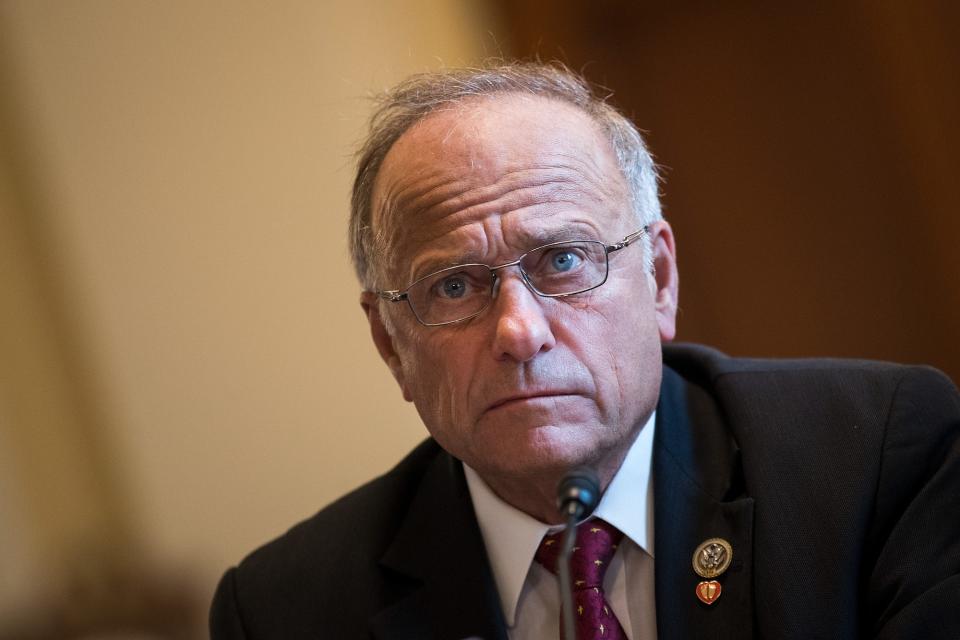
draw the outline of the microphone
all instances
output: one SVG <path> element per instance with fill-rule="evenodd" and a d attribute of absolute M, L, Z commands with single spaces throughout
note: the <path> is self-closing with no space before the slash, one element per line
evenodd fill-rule
<path fill-rule="evenodd" d="M 572 583 L 570 572 L 570 557 L 575 540 L 577 522 L 587 517 L 594 511 L 600 500 L 600 483 L 596 472 L 588 467 L 581 466 L 568 471 L 559 482 L 557 489 L 557 501 L 559 512 L 565 523 L 565 531 L 562 541 L 558 564 L 559 582 L 563 617 L 564 637 L 570 639 L 576 638 L 573 611 Z"/>
<path fill-rule="evenodd" d="M 561 516 L 568 521 L 572 518 L 575 522 L 589 516 L 599 503 L 600 493 L 599 479 L 595 471 L 588 467 L 581 466 L 573 469 L 565 474 L 558 485 L 557 492 L 557 503 Z"/>

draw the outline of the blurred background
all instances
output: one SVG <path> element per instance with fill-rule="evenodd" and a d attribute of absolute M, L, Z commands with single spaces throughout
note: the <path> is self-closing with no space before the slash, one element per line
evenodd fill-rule
<path fill-rule="evenodd" d="M 681 272 L 680 339 L 710 343 L 735 355 L 864 357 L 933 364 L 960 380 L 960 195 L 956 149 L 960 148 L 960 5 L 949 2 L 578 2 L 571 0 L 367 0 L 308 2 L 3 1 L 0 5 L 0 638 L 201 638 L 211 592 L 224 568 L 352 487 L 387 469 L 426 434 L 370 345 L 344 241 L 353 153 L 370 108 L 367 96 L 416 71 L 469 64 L 497 55 L 560 59 L 609 89 L 615 102 L 645 130 L 665 174 L 664 206 L 677 234 Z"/>

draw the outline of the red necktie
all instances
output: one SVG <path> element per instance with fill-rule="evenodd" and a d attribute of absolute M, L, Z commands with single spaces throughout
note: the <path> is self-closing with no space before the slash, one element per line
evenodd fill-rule
<path fill-rule="evenodd" d="M 623 534 L 613 526 L 600 519 L 591 519 L 579 525 L 570 565 L 575 613 L 577 640 L 626 640 L 626 636 L 605 595 L 603 587 L 604 576 Z M 555 575 L 564 531 L 554 534 L 545 536 L 534 558 Z"/>

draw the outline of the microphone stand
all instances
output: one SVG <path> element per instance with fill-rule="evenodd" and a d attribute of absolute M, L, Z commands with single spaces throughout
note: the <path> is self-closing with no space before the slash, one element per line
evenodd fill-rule
<path fill-rule="evenodd" d="M 596 472 L 587 467 L 577 467 L 567 472 L 558 485 L 557 492 L 559 513 L 565 522 L 565 528 L 558 560 L 558 574 L 560 590 L 563 633 L 564 640 L 577 640 L 575 630 L 575 620 L 573 610 L 573 587 L 571 579 L 570 561 L 573 547 L 576 539 L 577 524 L 578 520 L 588 517 L 596 507 L 600 499 L 600 484 Z"/>
<path fill-rule="evenodd" d="M 560 555 L 558 561 L 558 568 L 561 596 L 561 605 L 563 628 L 563 633 L 561 637 L 565 640 L 576 640 L 575 621 L 573 610 L 573 595 L 571 582 L 570 559 L 576 536 L 577 512 L 567 514 L 566 528 L 563 535 Z"/>

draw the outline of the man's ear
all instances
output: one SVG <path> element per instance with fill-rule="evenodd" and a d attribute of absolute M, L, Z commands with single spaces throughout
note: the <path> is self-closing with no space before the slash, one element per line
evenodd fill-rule
<path fill-rule="evenodd" d="M 413 399 L 405 383 L 405 379 L 401 360 L 393 345 L 393 338 L 388 331 L 380 314 L 378 297 L 373 293 L 365 290 L 361 295 L 360 304 L 368 320 L 373 341 L 381 357 L 387 365 L 398 384 L 405 400 L 409 402 Z"/>
<path fill-rule="evenodd" d="M 676 333 L 676 319 L 678 307 L 678 275 L 674 237 L 670 224 L 662 220 L 651 225 L 650 229 L 653 270 L 652 277 L 655 283 L 654 301 L 661 342 L 667 342 L 673 339 Z"/>

